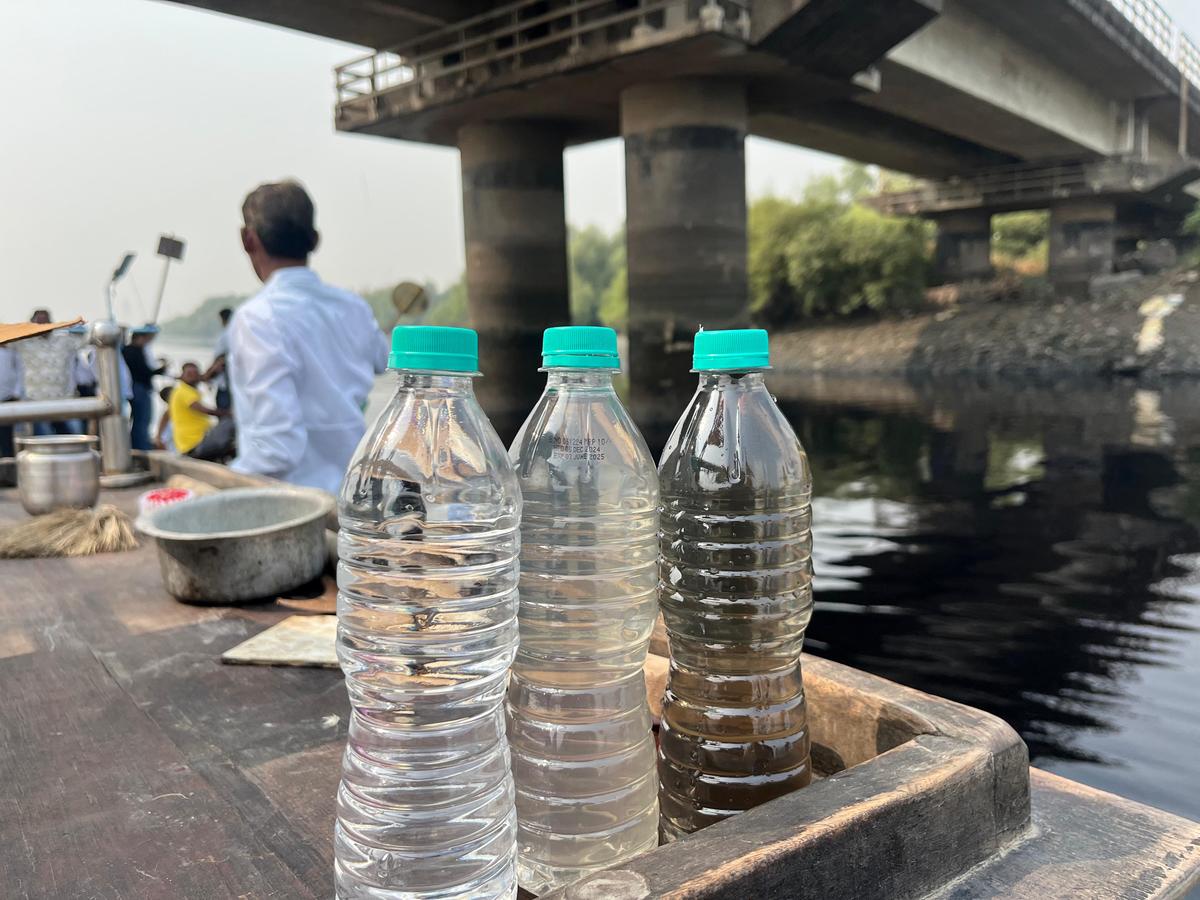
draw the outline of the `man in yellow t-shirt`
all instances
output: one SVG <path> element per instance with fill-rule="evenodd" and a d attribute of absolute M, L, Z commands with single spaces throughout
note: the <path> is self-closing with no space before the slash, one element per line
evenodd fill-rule
<path fill-rule="evenodd" d="M 180 380 L 170 395 L 168 408 L 176 451 L 198 459 L 221 461 L 233 455 L 234 427 L 228 410 L 211 407 L 205 404 L 197 387 L 201 380 L 201 372 L 195 363 L 190 362 L 183 365 Z M 217 424 L 213 425 L 213 418 L 217 418 Z"/>

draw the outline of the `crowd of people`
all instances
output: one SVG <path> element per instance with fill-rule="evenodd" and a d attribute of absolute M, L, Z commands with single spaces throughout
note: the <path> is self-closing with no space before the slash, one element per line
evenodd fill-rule
<path fill-rule="evenodd" d="M 195 362 L 183 362 L 172 385 L 157 391 L 166 407 L 151 435 L 156 379 L 167 375 L 169 362 L 151 357 L 150 347 L 159 330 L 153 324 L 131 329 L 121 354 L 123 400 L 128 406 L 132 445 L 136 450 L 164 449 L 204 460 L 227 462 L 236 470 L 336 492 L 353 452 L 365 430 L 364 409 L 375 376 L 386 367 L 388 343 L 367 303 L 360 296 L 324 283 L 307 264 L 319 241 L 312 200 L 298 182 L 289 181 L 260 185 L 243 202 L 242 246 L 263 288 L 236 310 L 220 310 L 222 329 L 210 365 L 203 369 Z M 93 354 L 80 328 L 55 331 L 0 347 L 0 400 L 53 400 L 96 394 Z M 33 424 L 34 434 L 83 433 L 84 422 L 68 420 Z M 0 428 L 0 457 L 13 455 L 12 426 Z M 45 325 L 52 321 L 48 310 L 38 309 L 31 320 Z"/>

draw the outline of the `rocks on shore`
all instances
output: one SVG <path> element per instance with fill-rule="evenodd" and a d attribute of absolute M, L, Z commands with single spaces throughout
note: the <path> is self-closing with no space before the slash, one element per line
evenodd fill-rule
<path fill-rule="evenodd" d="M 1094 283 L 1087 299 L 1064 299 L 1048 291 L 1026 291 L 1018 297 L 1006 290 L 987 300 L 988 292 L 959 296 L 912 317 L 864 322 L 814 325 L 778 334 L 773 341 L 773 360 L 776 370 L 844 375 L 905 375 L 910 377 L 968 375 L 992 379 L 1051 380 L 1083 376 L 1116 375 L 1152 380 L 1182 376 L 1200 376 L 1200 276 L 1192 269 L 1155 277 L 1121 275 Z"/>

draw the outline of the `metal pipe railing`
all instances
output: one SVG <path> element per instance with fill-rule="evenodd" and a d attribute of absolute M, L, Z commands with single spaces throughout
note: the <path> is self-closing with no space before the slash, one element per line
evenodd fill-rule
<path fill-rule="evenodd" d="M 113 321 L 98 321 L 89 326 L 89 341 L 95 348 L 95 363 L 98 396 L 34 401 L 13 401 L 0 403 L 0 426 L 28 422 L 78 420 L 98 420 L 102 472 L 107 475 L 132 472 L 131 436 L 128 422 L 122 414 L 123 404 L 119 357 L 122 335 L 122 328 Z"/>
<path fill-rule="evenodd" d="M 27 422 L 55 421 L 77 419 L 99 419 L 112 413 L 112 406 L 106 398 L 102 396 L 46 400 L 23 400 L 0 403 L 0 425 L 9 425 Z"/>
<path fill-rule="evenodd" d="M 395 46 L 372 52 L 335 68 L 335 89 L 339 108 L 402 87 L 419 97 L 445 79 L 457 85 L 457 78 L 473 84 L 522 68 L 524 56 L 530 51 L 562 45 L 562 58 L 570 59 L 590 38 L 614 47 L 644 24 L 648 15 L 679 12 L 690 27 L 721 30 L 745 38 L 749 31 L 750 0 L 708 0 L 697 7 L 691 0 L 641 0 L 632 7 L 614 4 L 613 0 L 571 0 L 547 11 L 534 0 L 517 0 L 468 19 L 452 23 Z M 629 29 L 615 38 L 609 30 Z"/>

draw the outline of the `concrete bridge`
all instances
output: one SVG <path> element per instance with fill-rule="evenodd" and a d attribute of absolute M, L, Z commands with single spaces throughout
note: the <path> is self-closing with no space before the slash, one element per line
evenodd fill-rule
<path fill-rule="evenodd" d="M 461 149 L 469 303 L 473 324 L 482 332 L 486 370 L 528 373 L 542 327 L 568 320 L 568 280 L 562 158 L 564 146 L 620 135 L 625 141 L 631 356 L 640 416 L 673 418 L 679 407 L 673 392 L 694 329 L 743 323 L 747 307 L 744 139 L 749 133 L 827 151 L 935 180 L 879 202 L 887 209 L 930 216 L 940 222 L 938 260 L 946 278 L 975 278 L 989 273 L 990 215 L 1002 210 L 1050 208 L 1052 216 L 1051 274 L 1066 284 L 1111 270 L 1117 254 L 1140 240 L 1174 233 L 1193 201 L 1186 188 L 1200 173 L 1191 148 L 1200 147 L 1200 54 L 1152 0 L 569 0 L 525 0 L 504 4 L 469 0 L 176 0 L 380 49 L 337 68 L 334 122 L 340 130 L 455 146 Z M 492 413 L 527 409 L 534 382 L 516 388 L 508 377 L 484 396 Z"/>

